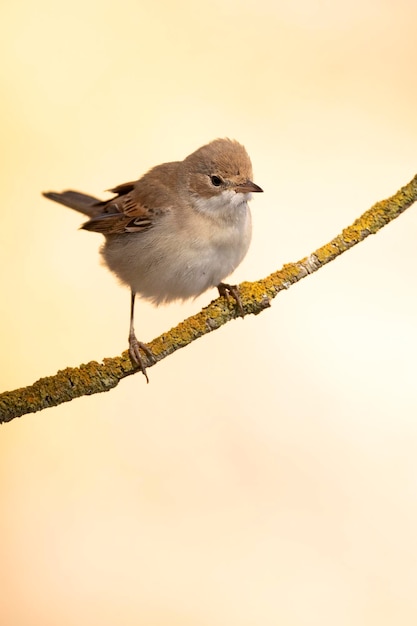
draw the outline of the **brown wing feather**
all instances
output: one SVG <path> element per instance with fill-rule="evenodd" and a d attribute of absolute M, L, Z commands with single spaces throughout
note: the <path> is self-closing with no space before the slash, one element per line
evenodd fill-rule
<path fill-rule="evenodd" d="M 121 184 L 113 188 L 108 190 L 108 191 L 118 195 L 119 196 L 124 195 L 134 190 L 137 181 L 132 181 L 134 182 L 129 182 Z"/>
<path fill-rule="evenodd" d="M 91 219 L 87 222 L 83 224 L 81 228 L 90 231 L 99 232 L 106 235 L 109 234 L 117 234 L 131 232 L 138 232 L 146 230 L 152 226 L 152 220 L 145 218 L 133 218 L 119 214 L 108 214 L 99 216 Z"/>
<path fill-rule="evenodd" d="M 177 187 L 178 167 L 179 163 L 175 162 L 161 165 L 154 168 L 137 181 L 125 183 L 117 186 L 109 190 L 118 195 L 110 200 L 99 203 L 102 208 L 100 214 L 95 216 L 83 225 L 82 229 L 108 234 L 139 232 L 152 228 L 154 217 L 172 209 L 179 201 L 177 194 Z"/>

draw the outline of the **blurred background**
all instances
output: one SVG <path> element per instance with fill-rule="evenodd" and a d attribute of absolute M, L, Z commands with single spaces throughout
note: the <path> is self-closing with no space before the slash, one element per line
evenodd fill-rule
<path fill-rule="evenodd" d="M 379 233 L 277 298 L 263 315 L 232 322 L 150 369 L 150 385 L 139 375 L 128 378 L 112 391 L 14 420 L 0 429 L 0 622 L 6 626 L 163 625 L 224 626 L 416 624 L 417 617 L 417 392 L 415 377 L 417 297 L 415 297 L 417 205 Z M 127 346 L 129 294 L 99 262 L 100 235 L 79 231 L 81 216 L 40 197 L 43 190 L 79 189 L 93 194 L 138 177 L 156 163 L 180 159 L 215 137 L 234 137 L 245 145 L 253 161 L 255 181 L 266 191 L 252 200 L 254 231 L 252 248 L 231 281 L 254 280 L 304 256 L 340 232 L 373 203 L 392 194 L 417 173 L 417 83 L 415 79 L 417 4 L 409 0 L 331 2 L 327 0 L 213 0 L 208 4 L 181 0 L 99 1 L 5 0 L 1 7 L 1 122 L 2 144 L 0 236 L 0 299 L 1 390 L 24 386 L 65 367 L 120 354 Z M 215 298 L 214 290 L 195 301 L 158 308 L 138 301 L 136 326 L 141 340 L 151 340 Z"/>

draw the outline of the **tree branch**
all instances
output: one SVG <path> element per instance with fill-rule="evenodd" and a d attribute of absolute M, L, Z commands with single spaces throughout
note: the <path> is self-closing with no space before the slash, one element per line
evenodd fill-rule
<path fill-rule="evenodd" d="M 417 199 L 417 174 L 411 181 L 390 198 L 376 203 L 350 226 L 344 229 L 341 234 L 308 256 L 297 262 L 284 265 L 282 269 L 256 282 L 244 282 L 239 287 L 245 313 L 257 315 L 270 305 L 270 301 L 281 291 L 316 271 L 370 235 L 375 233 L 410 207 Z M 30 386 L 0 394 L 0 423 L 7 422 L 17 417 L 63 403 L 84 395 L 90 395 L 112 389 L 124 378 L 138 372 L 133 368 L 126 350 L 120 357 L 105 358 L 102 363 L 93 361 L 76 368 L 67 368 L 58 372 L 53 376 L 42 378 Z M 215 300 L 197 314 L 190 317 L 168 332 L 153 340 L 148 345 L 155 357 L 155 362 L 162 360 L 177 350 L 186 346 L 196 339 L 218 328 L 233 319 L 239 316 L 238 308 L 221 297 Z M 145 366 L 150 367 L 155 364 L 145 358 Z"/>

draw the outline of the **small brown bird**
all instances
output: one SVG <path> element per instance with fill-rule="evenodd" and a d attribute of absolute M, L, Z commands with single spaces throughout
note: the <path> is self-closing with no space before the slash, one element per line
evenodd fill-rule
<path fill-rule="evenodd" d="M 76 191 L 46 192 L 44 196 L 85 214 L 89 219 L 81 228 L 103 234 L 105 238 L 101 253 L 109 269 L 131 289 L 131 305 L 129 343 L 129 352 L 132 363 L 139 367 L 148 380 L 141 349 L 152 359 L 152 354 L 145 344 L 137 340 L 134 329 L 134 306 L 136 294 L 157 304 L 196 297 L 211 287 L 217 287 L 221 296 L 231 294 L 242 309 L 237 288 L 222 282 L 240 263 L 246 254 L 251 240 L 251 216 L 248 204 L 252 192 L 263 192 L 252 180 L 252 165 L 245 148 L 237 142 L 229 139 L 217 139 L 195 151 L 182 161 L 162 164 L 153 168 L 137 181 L 122 184 L 110 190 L 116 195 L 106 202 Z"/>

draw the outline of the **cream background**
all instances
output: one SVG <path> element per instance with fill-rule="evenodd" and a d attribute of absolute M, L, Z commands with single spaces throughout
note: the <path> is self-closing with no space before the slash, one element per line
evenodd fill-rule
<path fill-rule="evenodd" d="M 110 393 L 83 399 L 11 422 L 0 429 L 0 622 L 6 626 L 66 625 L 324 625 L 415 624 L 417 620 L 417 394 L 414 369 L 417 348 L 416 249 L 416 206 L 381 232 L 275 300 L 271 309 L 258 317 L 236 321 L 152 368 L 148 387 L 141 376 L 131 377 Z M 129 295 L 98 262 L 99 235 L 78 231 L 80 216 L 41 198 L 41 190 L 73 188 L 95 193 L 140 175 L 155 163 L 181 158 L 214 137 L 229 136 L 244 142 L 253 160 L 256 180 L 266 191 L 253 199 L 254 237 L 249 255 L 234 276 L 237 281 L 258 278 L 313 251 L 377 201 L 393 193 L 416 173 L 417 100 L 416 43 L 417 4 L 411 0 L 350 2 L 261 0 L 196 2 L 74 0 L 70 3 L 3 1 L 0 11 L 2 168 L 0 229 L 1 297 L 0 307 L 1 389 L 23 386 L 62 367 L 118 354 L 126 347 Z M 146 303 L 138 305 L 137 326 L 144 341 L 153 338 L 208 302 L 214 291 L 194 302 L 155 309 Z"/>

